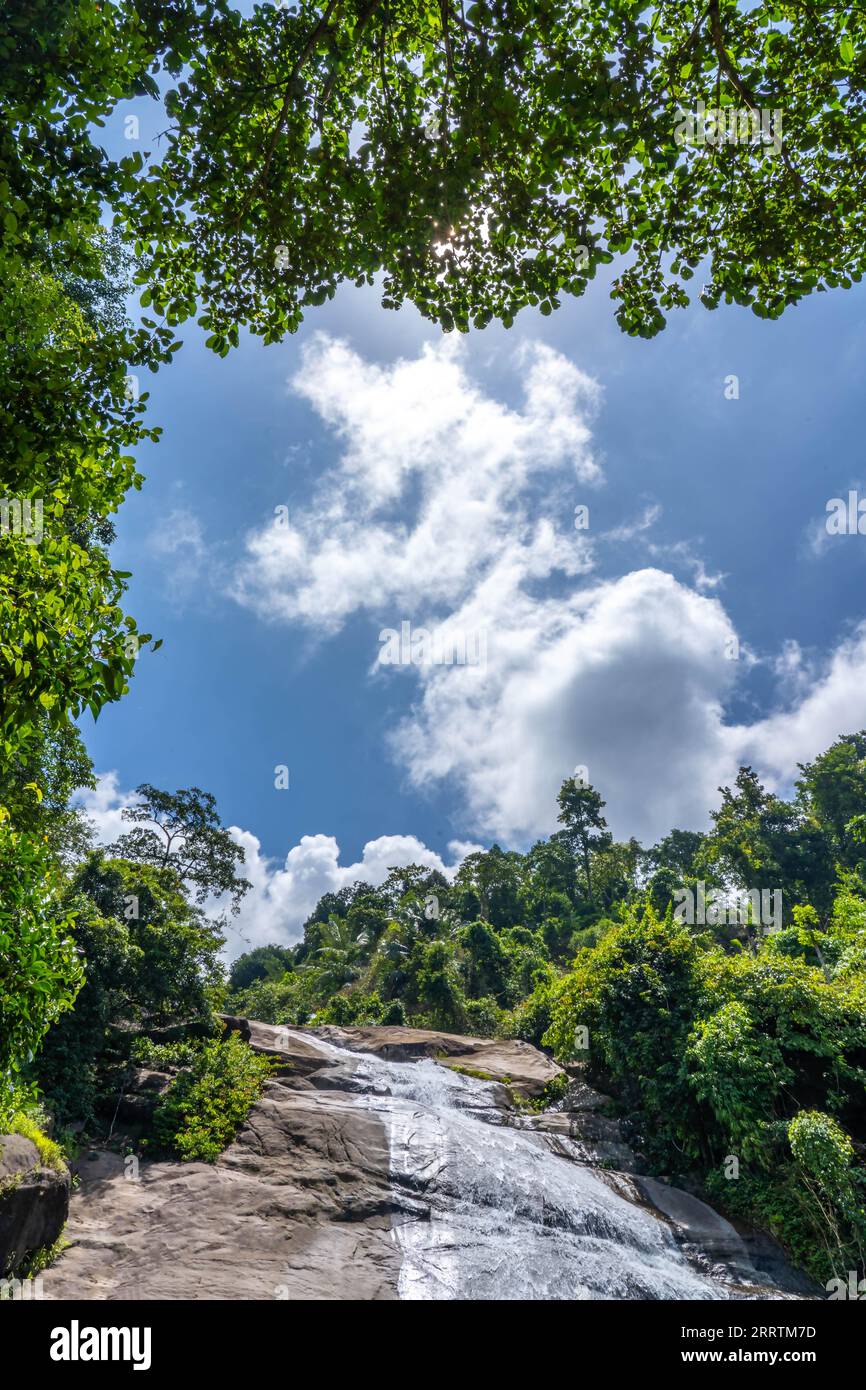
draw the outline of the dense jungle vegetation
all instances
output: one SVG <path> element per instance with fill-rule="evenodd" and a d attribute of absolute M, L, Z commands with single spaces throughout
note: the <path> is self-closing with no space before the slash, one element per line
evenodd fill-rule
<path fill-rule="evenodd" d="M 0 541 L 0 1130 L 106 1124 L 123 1070 L 177 1020 L 200 1024 L 159 1131 L 184 1154 L 212 1154 L 219 1127 L 194 1132 L 214 1093 L 250 1099 L 264 1080 L 213 1021 L 220 1006 L 279 1022 L 405 1023 L 527 1038 L 568 1062 L 579 1054 L 633 1120 L 635 1140 L 654 1170 L 693 1177 L 725 1209 L 775 1232 L 817 1277 L 863 1266 L 866 1027 L 866 733 L 851 734 L 803 769 L 794 802 L 769 795 L 747 768 L 725 793 L 708 834 L 676 830 L 652 849 L 611 841 L 598 792 L 568 781 L 561 792 L 561 831 L 522 854 L 493 849 L 466 859 L 453 883 L 415 868 L 322 900 L 294 948 L 263 947 L 222 973 L 220 923 L 203 911 L 212 894 L 243 898 L 242 861 L 206 792 L 141 788 L 141 816 L 109 851 L 92 847 L 71 794 L 93 778 L 77 722 L 122 697 L 154 642 L 123 609 L 127 576 L 111 562 L 112 517 L 141 479 L 136 450 L 160 436 L 129 376 L 170 364 L 179 325 L 195 316 L 215 353 L 227 354 L 243 327 L 275 342 L 346 281 L 380 284 L 386 308 L 408 301 L 446 330 L 511 322 L 526 304 L 550 313 L 615 260 L 611 293 L 623 331 L 653 337 L 704 264 L 703 304 L 737 303 L 774 318 L 812 292 L 848 286 L 863 274 L 865 16 L 828 0 L 638 4 L 631 0 L 508 0 L 470 5 L 357 2 L 256 7 L 246 20 L 225 0 L 32 0 L 4 5 L 0 28 L 0 495 L 43 512 L 44 537 L 6 529 Z M 720 106 L 786 108 L 779 150 L 739 143 L 689 149 L 676 142 L 677 115 L 712 88 Z M 782 930 L 765 933 L 755 921 L 687 925 L 673 917 L 676 890 L 693 884 L 783 892 Z M 163 149 L 109 157 L 97 135 L 118 102 L 134 96 L 161 103 L 168 123 Z M 133 286 L 147 314 L 133 325 L 126 316 Z"/>

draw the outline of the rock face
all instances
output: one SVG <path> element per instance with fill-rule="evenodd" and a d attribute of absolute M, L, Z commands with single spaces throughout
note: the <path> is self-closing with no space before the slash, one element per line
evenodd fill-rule
<path fill-rule="evenodd" d="M 399 1203 L 390 1186 L 388 1136 L 375 1115 L 357 1108 L 355 1094 L 329 1082 L 336 1063 L 301 1034 L 252 1025 L 264 1050 L 277 1052 L 286 1059 L 286 1075 L 274 1078 L 235 1142 L 215 1164 L 144 1161 L 137 1167 L 112 1154 L 79 1164 L 80 1190 L 74 1195 L 69 1232 L 72 1246 L 42 1278 L 46 1298 L 149 1299 L 395 1299 L 401 1258 L 390 1237 L 392 1217 Z"/>
<path fill-rule="evenodd" d="M 0 1277 L 14 1276 L 24 1268 L 27 1259 L 43 1248 L 52 1246 L 60 1236 L 67 1218 L 69 1203 L 69 1176 L 43 1166 L 37 1149 L 33 1142 L 19 1135 L 0 1135 Z"/>
<path fill-rule="evenodd" d="M 362 1053 L 371 1053 L 389 1061 L 413 1061 L 423 1057 L 431 1058 L 452 1069 L 483 1074 L 483 1078 L 507 1083 L 514 1092 L 529 1098 L 540 1097 L 546 1086 L 563 1073 L 562 1068 L 530 1044 L 519 1040 L 481 1039 L 429 1030 L 382 1026 L 342 1027 L 327 1025 L 308 1031 L 338 1046 Z M 253 1024 L 254 1029 L 264 1026 Z"/>
<path fill-rule="evenodd" d="M 576 1087 L 574 1111 L 530 1113 L 522 1097 L 539 1094 L 560 1069 L 530 1046 L 398 1028 L 292 1029 L 249 1023 L 251 1045 L 283 1061 L 236 1140 L 215 1164 L 142 1161 L 139 1165 L 109 1153 L 80 1163 L 81 1189 L 74 1194 L 68 1233 L 72 1245 L 42 1278 L 45 1298 L 328 1300 L 538 1298 L 762 1298 L 779 1296 L 780 1282 L 762 1281 L 744 1248 L 732 1241 L 726 1264 L 721 1250 L 731 1228 L 695 1201 L 627 1171 L 637 1166 L 596 1093 Z M 598 1171 L 599 1151 L 614 1171 Z"/>

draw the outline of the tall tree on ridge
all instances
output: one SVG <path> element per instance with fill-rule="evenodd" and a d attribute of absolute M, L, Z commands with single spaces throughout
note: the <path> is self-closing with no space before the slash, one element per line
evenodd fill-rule
<path fill-rule="evenodd" d="M 605 803 L 598 792 L 590 785 L 573 777 L 564 781 L 558 794 L 559 811 L 558 820 L 564 826 L 575 856 L 582 864 L 585 880 L 587 898 L 591 900 L 593 895 L 591 860 L 592 853 L 609 848 L 614 841 L 603 815 Z"/>

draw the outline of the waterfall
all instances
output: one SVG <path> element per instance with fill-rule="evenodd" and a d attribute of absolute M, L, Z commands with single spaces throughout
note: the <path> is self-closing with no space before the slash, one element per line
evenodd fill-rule
<path fill-rule="evenodd" d="M 400 1297 L 408 1300 L 561 1299 L 722 1299 L 732 1297 L 729 1286 L 693 1269 L 679 1248 L 668 1224 L 652 1211 L 627 1199 L 597 1170 L 557 1154 L 544 1134 L 510 1128 L 498 1102 L 496 1085 L 452 1071 L 429 1059 L 406 1064 L 344 1049 L 317 1038 L 316 1043 L 338 1061 L 361 1105 L 376 1115 L 388 1135 L 392 1181 L 409 1199 L 409 1211 L 394 1217 L 392 1237 L 401 1254 Z"/>

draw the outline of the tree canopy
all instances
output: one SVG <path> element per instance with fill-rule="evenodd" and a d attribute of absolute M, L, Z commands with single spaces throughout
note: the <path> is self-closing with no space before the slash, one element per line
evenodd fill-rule
<path fill-rule="evenodd" d="M 111 565 L 112 516 L 142 480 L 133 452 L 160 432 L 142 423 L 147 394 L 130 388 L 129 372 L 170 362 L 182 323 L 196 318 L 214 352 L 225 355 L 244 329 L 277 342 L 345 281 L 378 286 L 388 309 L 408 302 L 446 330 L 512 323 L 527 305 L 549 314 L 604 272 L 622 330 L 651 338 L 699 278 L 705 307 L 734 302 L 772 319 L 808 294 L 858 282 L 866 259 L 866 11 L 828 0 L 330 0 L 255 5 L 245 17 L 227 0 L 30 0 L 0 13 L 0 997 L 0 1125 L 40 1081 L 60 1117 L 100 1108 L 112 1064 L 130 1061 L 130 1027 L 167 1026 L 189 1013 L 206 1029 L 223 994 L 219 927 L 200 907 L 214 893 L 242 899 L 241 852 L 219 821 L 212 796 L 195 788 L 171 794 L 144 784 L 112 859 L 92 852 L 68 794 L 93 774 L 73 722 L 125 694 L 144 635 L 122 608 L 128 575 Z M 410 1023 L 525 1038 L 572 1060 L 577 1032 L 588 1033 L 590 1074 L 617 1087 L 656 1171 L 693 1173 L 737 1216 L 764 1224 L 817 1273 L 863 1260 L 866 901 L 866 734 L 861 730 L 804 766 L 794 802 L 772 794 L 744 767 L 704 833 L 675 830 L 651 850 L 612 840 L 598 791 L 569 779 L 559 795 L 561 831 L 522 854 L 497 847 L 468 856 L 453 880 L 420 865 L 394 870 L 380 888 L 361 883 L 324 896 L 295 948 L 267 948 L 235 965 L 233 1007 L 276 1022 Z M 263 1080 L 237 1040 L 200 1056 L 163 1117 L 168 1131 L 185 1136 L 201 1107 L 220 1117 L 228 1077 L 245 1106 Z M 673 894 L 707 884 L 721 892 L 781 891 L 785 911 L 771 936 L 703 916 L 690 928 L 672 917 Z M 165 128 L 152 147 L 111 158 L 98 132 L 124 99 L 150 99 Z M 734 1144 L 753 1166 L 735 1193 L 719 1183 L 719 1164 Z M 231 1126 L 190 1134 L 186 1154 L 217 1152 Z M 128 284 L 140 287 L 141 323 L 126 321 Z"/>
<path fill-rule="evenodd" d="M 137 863 L 172 869 L 180 879 L 195 885 L 196 902 L 202 903 L 211 895 L 230 894 L 234 911 L 251 884 L 237 875 L 238 866 L 244 861 L 244 851 L 221 825 L 213 795 L 195 787 L 168 793 L 145 783 L 136 788 L 137 801 L 122 811 L 122 819 L 134 827 L 122 835 L 113 847 L 118 856 Z"/>
<path fill-rule="evenodd" d="M 548 314 L 616 258 L 611 287 L 619 323 L 628 334 L 655 335 L 671 308 L 689 302 L 688 282 L 701 267 L 700 300 L 709 308 L 731 301 L 773 318 L 814 290 L 849 285 L 862 276 L 866 251 L 862 223 L 866 166 L 866 14 L 836 0 L 666 0 L 476 0 L 302 0 L 294 6 L 261 4 L 245 17 L 227 0 L 122 0 L 110 6 L 37 0 L 27 14 L 0 19 L 0 55 L 12 60 L 0 133 L 0 186 L 10 199 L 7 226 L 68 226 L 104 198 L 140 255 L 144 302 L 155 307 L 154 334 L 199 313 L 214 351 L 227 352 L 244 324 L 270 342 L 297 328 L 306 309 L 331 297 L 340 281 L 381 282 L 386 307 L 409 301 L 446 329 L 512 321 L 526 304 Z M 166 124 L 157 148 L 110 161 L 88 128 L 130 94 L 164 101 Z"/>

